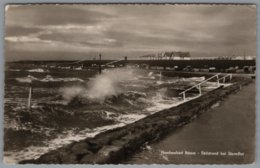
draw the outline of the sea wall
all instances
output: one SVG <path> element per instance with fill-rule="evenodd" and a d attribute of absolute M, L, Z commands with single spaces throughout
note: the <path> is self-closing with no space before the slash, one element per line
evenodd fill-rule
<path fill-rule="evenodd" d="M 210 108 L 217 102 L 221 100 L 230 94 L 240 90 L 245 85 L 251 83 L 253 79 L 236 77 L 231 81 L 235 84 L 224 88 L 220 88 L 207 93 L 198 98 L 169 109 L 163 110 L 133 123 L 120 128 L 118 128 L 101 133 L 92 138 L 87 138 L 78 142 L 74 142 L 70 144 L 47 153 L 34 160 L 25 160 L 20 162 L 20 164 L 25 164 L 29 163 L 38 164 L 112 164 L 116 164 L 128 158 L 145 144 L 160 139 L 169 133 L 190 122 L 196 118 L 202 113 L 206 111 Z"/>

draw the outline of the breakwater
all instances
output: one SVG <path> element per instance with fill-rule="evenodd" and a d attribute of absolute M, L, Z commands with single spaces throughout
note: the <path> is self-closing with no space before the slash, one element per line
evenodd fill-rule
<path fill-rule="evenodd" d="M 207 93 L 198 98 L 169 109 L 163 110 L 140 120 L 134 123 L 118 128 L 104 132 L 92 138 L 88 138 L 79 142 L 75 142 L 60 148 L 49 152 L 34 160 L 26 160 L 19 162 L 23 164 L 27 163 L 44 164 L 91 164 L 95 163 L 98 164 L 119 163 L 130 156 L 135 152 L 143 145 L 147 143 L 161 138 L 181 126 L 190 122 L 217 102 L 228 95 L 237 91 L 244 85 L 250 83 L 253 79 L 242 78 L 236 77 L 231 81 L 235 84 L 224 88 L 220 88 Z"/>

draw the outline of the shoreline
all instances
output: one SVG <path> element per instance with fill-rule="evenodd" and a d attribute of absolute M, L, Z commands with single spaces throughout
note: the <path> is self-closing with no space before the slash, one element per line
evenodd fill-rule
<path fill-rule="evenodd" d="M 78 142 L 74 142 L 70 144 L 49 152 L 37 158 L 39 159 L 25 160 L 18 163 L 22 164 L 32 163 L 37 164 L 45 164 L 43 163 L 54 164 L 104 164 L 119 163 L 127 158 L 138 150 L 144 144 L 151 141 L 157 140 L 168 134 L 175 129 L 190 122 L 217 102 L 230 94 L 239 90 L 243 86 L 253 81 L 251 79 L 236 77 L 232 80 L 236 82 L 232 85 L 224 88 L 220 88 L 209 92 L 197 98 L 171 108 L 160 111 L 128 125 L 103 132 L 92 138 L 87 138 Z"/>

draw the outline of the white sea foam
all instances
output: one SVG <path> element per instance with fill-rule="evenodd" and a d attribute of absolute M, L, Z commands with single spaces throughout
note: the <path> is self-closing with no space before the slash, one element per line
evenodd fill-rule
<path fill-rule="evenodd" d="M 183 78 L 184 80 L 189 81 L 204 81 L 205 80 L 205 76 L 201 76 L 203 77 L 195 77 L 187 78 Z"/>
<path fill-rule="evenodd" d="M 25 83 L 30 83 L 34 81 L 43 82 L 67 82 L 76 81 L 83 82 L 85 81 L 79 78 L 73 78 L 75 77 L 69 78 L 55 78 L 50 75 L 46 75 L 46 77 L 41 79 L 39 78 L 34 77 L 34 76 L 29 75 L 26 77 L 21 77 L 15 78 L 18 82 Z"/>
<path fill-rule="evenodd" d="M 15 78 L 18 82 L 25 83 L 32 83 L 30 82 L 35 81 L 39 79 L 33 76 L 29 75 L 26 77 L 21 77 Z"/>
<path fill-rule="evenodd" d="M 153 76 L 154 73 L 153 72 L 149 72 L 148 75 L 149 76 Z"/>
<path fill-rule="evenodd" d="M 4 163 L 16 163 L 23 160 L 30 159 L 35 159 L 45 153 L 71 143 L 74 141 L 78 141 L 89 137 L 93 137 L 98 134 L 107 130 L 118 128 L 134 122 L 143 118 L 147 116 L 143 114 L 124 114 L 114 118 L 117 122 L 117 124 L 104 126 L 95 128 L 93 129 L 85 129 L 80 131 L 76 133 L 72 130 L 67 131 L 61 134 L 56 138 L 46 143 L 46 146 L 31 146 L 17 152 L 11 151 L 5 152 L 4 159 Z M 112 114 L 113 113 L 107 112 L 108 114 Z"/>
<path fill-rule="evenodd" d="M 37 73 L 50 72 L 48 70 L 44 70 L 44 69 L 39 68 L 37 69 L 31 69 L 26 71 L 31 72 L 39 72 Z"/>
<path fill-rule="evenodd" d="M 123 114 L 125 115 L 121 115 L 115 119 L 117 119 L 117 121 L 118 121 L 125 124 L 129 124 L 141 119 L 147 116 L 148 115 L 142 114 Z"/>
<path fill-rule="evenodd" d="M 63 82 L 78 81 L 83 82 L 85 81 L 79 78 L 55 78 L 50 75 L 47 75 L 47 76 L 39 81 L 44 82 L 59 82 L 63 81 Z"/>
<path fill-rule="evenodd" d="M 122 123 L 117 123 L 119 124 L 105 126 L 94 128 L 96 129 L 89 130 L 91 129 L 86 129 L 76 133 L 75 134 L 73 130 L 67 131 L 67 132 L 60 135 L 56 138 L 46 143 L 46 146 L 31 146 L 24 149 L 20 151 L 9 151 L 4 153 L 4 157 L 3 159 L 4 163 L 17 163 L 20 161 L 28 159 L 35 159 L 45 153 L 71 143 L 74 141 L 78 141 L 84 139 L 88 137 L 93 137 L 98 134 L 107 130 L 108 130 L 124 126 L 126 124 Z"/>

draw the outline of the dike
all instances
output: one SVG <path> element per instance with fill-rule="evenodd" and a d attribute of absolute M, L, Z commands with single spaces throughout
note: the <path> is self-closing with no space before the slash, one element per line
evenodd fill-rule
<path fill-rule="evenodd" d="M 117 164 L 124 160 L 128 159 L 133 154 L 139 150 L 144 145 L 150 142 L 153 142 L 161 139 L 169 133 L 190 122 L 195 119 L 201 114 L 206 111 L 219 101 L 223 100 L 227 96 L 240 90 L 245 85 L 249 84 L 253 80 L 249 78 L 235 77 L 232 80 L 233 85 L 223 88 L 218 88 L 190 101 L 184 103 L 178 106 L 163 110 L 128 125 L 101 133 L 92 138 L 87 138 L 81 141 L 75 142 L 44 154 L 36 159 L 20 161 L 19 164 Z"/>

